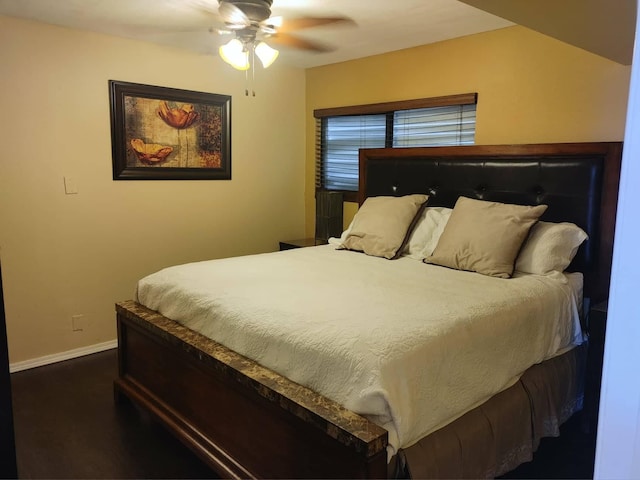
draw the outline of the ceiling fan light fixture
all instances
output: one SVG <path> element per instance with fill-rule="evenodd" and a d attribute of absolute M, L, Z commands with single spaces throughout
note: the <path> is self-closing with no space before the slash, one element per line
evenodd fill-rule
<path fill-rule="evenodd" d="M 264 42 L 261 41 L 256 45 L 254 50 L 256 54 L 260 60 L 264 68 L 268 68 L 277 58 L 279 54 L 279 51 L 271 47 Z"/>
<path fill-rule="evenodd" d="M 269 24 L 276 28 L 279 28 L 283 26 L 283 24 L 284 20 L 282 16 L 273 16 L 269 18 Z"/>
<path fill-rule="evenodd" d="M 242 42 L 235 37 L 226 44 L 219 47 L 219 54 L 222 59 L 233 67 L 238 70 L 248 70 L 250 66 L 249 59 L 249 55 Z"/>

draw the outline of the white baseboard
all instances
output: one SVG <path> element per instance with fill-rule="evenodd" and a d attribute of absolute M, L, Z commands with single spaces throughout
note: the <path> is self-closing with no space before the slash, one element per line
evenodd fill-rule
<path fill-rule="evenodd" d="M 19 362 L 11 363 L 9 367 L 10 373 L 17 372 L 67 360 L 112 349 L 117 347 L 117 339 L 89 346 L 49 355 L 29 360 Z"/>

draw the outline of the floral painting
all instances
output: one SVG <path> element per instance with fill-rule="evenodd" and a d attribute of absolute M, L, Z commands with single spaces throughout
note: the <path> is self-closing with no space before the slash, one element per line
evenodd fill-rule
<path fill-rule="evenodd" d="M 120 82 L 110 81 L 114 179 L 230 179 L 230 97 L 221 95 Z"/>

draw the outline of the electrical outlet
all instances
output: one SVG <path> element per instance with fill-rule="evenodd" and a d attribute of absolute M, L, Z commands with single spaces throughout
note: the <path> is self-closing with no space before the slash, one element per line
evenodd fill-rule
<path fill-rule="evenodd" d="M 86 325 L 86 321 L 84 315 L 82 314 L 78 314 L 71 317 L 72 331 L 83 331 Z"/>

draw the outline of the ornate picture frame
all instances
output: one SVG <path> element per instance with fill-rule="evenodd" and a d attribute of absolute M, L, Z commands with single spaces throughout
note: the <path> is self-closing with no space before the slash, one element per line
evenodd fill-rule
<path fill-rule="evenodd" d="M 113 171 L 113 180 L 231 180 L 231 96 L 109 80 Z"/>

